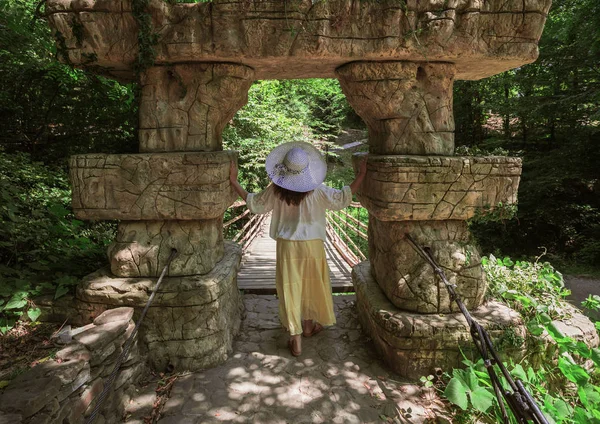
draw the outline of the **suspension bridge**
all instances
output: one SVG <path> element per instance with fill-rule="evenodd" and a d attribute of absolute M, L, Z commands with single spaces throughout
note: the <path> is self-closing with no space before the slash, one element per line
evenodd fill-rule
<path fill-rule="evenodd" d="M 270 238 L 268 234 L 272 215 L 251 215 L 243 202 L 236 202 L 230 209 L 233 217 L 224 223 L 225 237 L 237 242 L 241 245 L 244 253 L 242 265 L 237 278 L 239 289 L 246 293 L 263 294 L 275 294 L 275 271 L 276 241 Z M 341 293 L 354 291 L 351 275 L 352 267 L 357 263 L 366 259 L 367 245 L 367 225 L 360 220 L 367 217 L 367 211 L 358 203 L 352 203 L 347 209 L 333 212 L 329 211 L 327 215 L 327 239 L 325 243 L 325 249 L 331 277 L 332 291 Z M 237 230 L 228 230 L 235 222 Z"/>

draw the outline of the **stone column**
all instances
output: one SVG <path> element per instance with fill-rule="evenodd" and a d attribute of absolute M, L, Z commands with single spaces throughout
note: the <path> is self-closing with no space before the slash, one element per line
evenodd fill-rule
<path fill-rule="evenodd" d="M 146 348 L 151 365 L 160 370 L 169 364 L 180 370 L 194 370 L 212 366 L 224 361 L 231 350 L 233 337 L 238 331 L 243 308 L 236 281 L 241 255 L 240 247 L 223 241 L 222 226 L 224 212 L 237 196 L 229 184 L 230 161 L 236 157 L 233 152 L 222 151 L 221 131 L 238 109 L 246 103 L 248 90 L 253 80 L 253 70 L 242 64 L 203 63 L 152 67 L 142 76 L 142 96 L 140 108 L 140 153 L 119 155 L 97 154 L 73 156 L 70 161 L 74 212 L 79 219 L 120 219 L 117 237 L 108 250 L 110 269 L 101 270 L 87 277 L 78 288 L 77 297 L 82 302 L 96 306 L 87 310 L 99 311 L 98 304 L 109 308 L 116 305 L 143 307 L 173 248 L 179 251 L 140 329 L 142 345 Z"/>
<path fill-rule="evenodd" d="M 446 294 L 442 281 L 432 284 L 436 279 L 430 267 L 419 258 L 405 238 L 405 234 L 411 234 L 415 239 L 432 247 L 437 259 L 446 270 L 450 281 L 458 284 L 460 293 L 469 307 L 479 306 L 483 299 L 485 285 L 477 250 L 468 243 L 468 233 L 464 221 L 477 206 L 483 206 L 485 201 L 495 205 L 495 196 L 483 196 L 485 172 L 458 158 L 441 157 L 453 154 L 454 147 L 454 125 L 452 105 L 452 87 L 455 70 L 453 64 L 443 63 L 386 62 L 358 62 L 342 66 L 337 72 L 343 89 L 350 103 L 367 124 L 369 131 L 369 172 L 360 194 L 361 203 L 369 210 L 369 256 L 373 276 L 392 303 L 402 309 L 423 313 L 450 312 L 455 307 Z M 479 188 L 472 187 L 477 178 Z"/>
<path fill-rule="evenodd" d="M 369 261 L 355 267 L 353 275 L 357 291 L 359 316 L 392 368 L 407 377 L 418 377 L 431 371 L 434 366 L 457 366 L 460 362 L 460 342 L 469 339 L 455 332 L 459 317 L 452 318 L 452 325 L 440 315 L 459 311 L 443 283 L 428 264 L 416 253 L 405 237 L 408 233 L 422 246 L 430 247 L 434 257 L 469 309 L 474 310 L 483 304 L 486 285 L 479 252 L 470 240 L 466 222 L 480 208 L 515 202 L 521 167 L 520 159 L 497 157 L 454 157 L 454 124 L 452 106 L 452 87 L 455 71 L 454 65 L 445 63 L 386 62 L 354 62 L 338 68 L 336 72 L 349 102 L 367 124 L 369 131 L 368 173 L 359 193 L 359 199 L 369 212 Z M 516 316 L 495 305 L 503 324 L 513 325 Z"/>

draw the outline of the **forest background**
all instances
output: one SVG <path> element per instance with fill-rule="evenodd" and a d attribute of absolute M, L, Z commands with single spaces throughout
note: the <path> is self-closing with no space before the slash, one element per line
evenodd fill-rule
<path fill-rule="evenodd" d="M 72 216 L 66 158 L 77 153 L 124 153 L 137 151 L 137 114 L 139 91 L 135 83 L 126 86 L 58 62 L 56 48 L 46 22 L 34 18 L 37 0 L 0 0 L 0 283 L 0 332 L 11 328 L 17 315 L 6 312 L 22 310 L 35 295 L 51 290 L 58 297 L 68 292 L 81 277 L 106 263 L 105 248 L 114 238 L 116 222 L 81 222 Z M 535 63 L 480 81 L 456 81 L 454 91 L 457 154 L 510 154 L 523 157 L 523 172 L 519 193 L 518 211 L 507 207 L 470 223 L 484 254 L 530 259 L 546 250 L 548 259 L 559 269 L 572 273 L 599 273 L 600 266 L 600 2 L 596 0 L 555 0 L 540 43 L 540 57 Z M 275 145 L 290 140 L 330 141 L 345 128 L 366 128 L 348 105 L 336 80 L 315 80 L 257 81 L 250 90 L 248 105 L 239 111 L 224 131 L 224 148 L 239 150 L 242 181 L 252 191 L 265 183 L 264 157 Z M 343 184 L 353 173 L 349 170 L 332 175 L 332 184 Z M 35 320 L 36 308 L 28 308 L 31 320 Z"/>

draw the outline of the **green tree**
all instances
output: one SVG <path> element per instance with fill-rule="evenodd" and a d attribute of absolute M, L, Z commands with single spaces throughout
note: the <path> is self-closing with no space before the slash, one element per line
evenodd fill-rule
<path fill-rule="evenodd" d="M 553 5 L 540 44 L 540 58 L 534 63 L 478 82 L 458 82 L 455 89 L 456 135 L 457 145 L 475 146 L 489 150 L 501 147 L 524 157 L 523 173 L 519 194 L 519 210 L 516 220 L 503 223 L 474 224 L 473 228 L 485 250 L 530 256 L 538 254 L 540 245 L 546 247 L 555 258 L 590 265 L 600 263 L 600 188 L 598 167 L 600 152 L 597 147 L 600 136 L 600 4 L 594 0 L 556 0 Z"/>
<path fill-rule="evenodd" d="M 0 0 L 0 146 L 7 151 L 27 151 L 35 158 L 51 163 L 63 159 L 72 153 L 95 152 L 119 152 L 134 151 L 136 147 L 137 104 L 132 87 L 73 68 L 58 61 L 56 57 L 62 53 L 57 49 L 46 22 L 35 17 L 37 0 Z"/>

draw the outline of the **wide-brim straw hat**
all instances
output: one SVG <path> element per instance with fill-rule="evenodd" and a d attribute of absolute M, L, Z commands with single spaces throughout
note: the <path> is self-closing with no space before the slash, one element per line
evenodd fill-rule
<path fill-rule="evenodd" d="M 298 192 L 307 192 L 313 190 L 321 184 L 325 179 L 327 170 L 327 166 L 324 159 L 319 150 L 310 143 L 302 142 L 289 142 L 280 145 L 273 149 L 266 158 L 266 170 L 271 181 L 275 184 L 283 188 Z"/>

